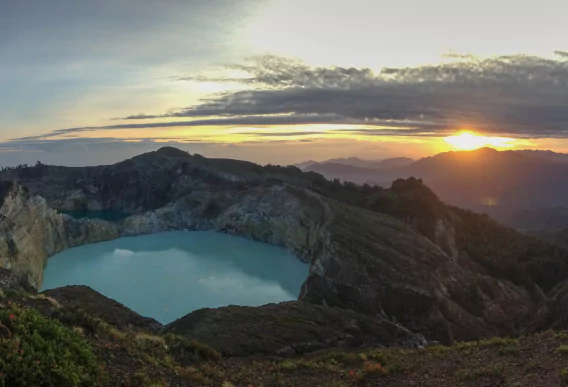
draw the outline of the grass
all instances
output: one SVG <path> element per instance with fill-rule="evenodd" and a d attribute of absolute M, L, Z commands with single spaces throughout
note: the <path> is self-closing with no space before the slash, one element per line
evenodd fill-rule
<path fill-rule="evenodd" d="M 178 370 L 179 374 L 185 379 L 193 383 L 197 383 L 200 385 L 206 385 L 209 381 L 207 377 L 197 368 L 192 366 L 186 368 L 182 368 Z"/>
<path fill-rule="evenodd" d="M 562 345 L 558 347 L 556 351 L 557 353 L 563 355 L 568 354 L 568 345 Z"/>
<path fill-rule="evenodd" d="M 206 361 L 217 362 L 221 360 L 221 355 L 219 352 L 207 345 L 193 340 L 189 340 L 177 335 L 167 334 L 164 339 L 169 351 L 175 356 L 179 358 L 183 358 L 188 361 Z"/>
<path fill-rule="evenodd" d="M 381 363 L 377 363 L 370 361 L 368 361 L 364 363 L 363 368 L 363 373 L 366 375 L 386 375 L 390 372 L 388 368 L 383 366 Z"/>
<path fill-rule="evenodd" d="M 109 334 L 111 331 L 111 327 L 108 323 L 85 312 L 81 310 L 55 309 L 53 316 L 66 325 L 76 326 L 82 328 L 86 335 L 98 335 Z"/>
<path fill-rule="evenodd" d="M 568 368 L 565 368 L 560 371 L 560 376 L 563 382 L 568 382 Z"/>
<path fill-rule="evenodd" d="M 554 334 L 557 339 L 565 340 L 568 339 L 568 331 L 562 330 L 564 331 L 555 332 Z"/>
<path fill-rule="evenodd" d="M 29 298 L 32 299 L 40 300 L 44 300 L 50 303 L 53 307 L 58 309 L 61 308 L 61 304 L 58 301 L 51 297 L 47 296 L 44 294 L 37 294 L 35 295 L 30 295 Z"/>
<path fill-rule="evenodd" d="M 451 352 L 452 348 L 447 346 L 441 345 L 435 345 L 427 347 L 427 351 L 430 353 L 441 356 L 444 356 Z"/>
<path fill-rule="evenodd" d="M 518 339 L 514 338 L 502 337 L 496 337 L 488 339 L 468 342 L 461 342 L 455 345 L 455 349 L 466 349 L 480 347 L 487 347 L 510 346 L 516 346 L 518 343 Z"/>
<path fill-rule="evenodd" d="M 408 350 L 387 350 L 385 351 L 376 349 L 357 352 L 345 351 L 331 351 L 309 359 L 302 358 L 296 359 L 288 359 L 278 363 L 277 367 L 280 372 L 287 374 L 293 374 L 302 369 L 339 375 L 357 380 L 367 377 L 385 376 L 394 373 L 402 372 L 410 368 L 414 363 L 409 355 L 419 352 Z"/>
<path fill-rule="evenodd" d="M 493 377 L 502 378 L 504 373 L 504 366 L 501 364 L 493 364 L 495 365 L 490 365 L 482 367 L 464 370 L 459 371 L 457 375 L 459 379 L 466 380 L 473 380 L 478 379 L 482 377 Z"/>
<path fill-rule="evenodd" d="M 515 355 L 519 353 L 520 351 L 517 345 L 508 345 L 506 346 L 505 346 L 498 348 L 497 353 L 502 356 L 511 355 Z"/>
<path fill-rule="evenodd" d="M 145 349 L 149 347 L 158 347 L 167 348 L 166 342 L 164 338 L 160 336 L 153 335 L 143 332 L 139 332 L 135 334 L 134 340 L 140 348 Z M 114 333 L 113 331 L 113 335 L 117 335 Z"/>

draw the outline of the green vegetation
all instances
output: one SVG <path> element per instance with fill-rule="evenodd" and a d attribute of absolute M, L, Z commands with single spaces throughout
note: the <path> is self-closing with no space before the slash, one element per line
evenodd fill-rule
<path fill-rule="evenodd" d="M 411 368 L 414 364 L 413 355 L 419 353 L 411 350 L 383 350 L 373 349 L 369 350 L 356 352 L 342 351 L 330 351 L 316 357 L 295 359 L 287 359 L 278 364 L 278 370 L 284 374 L 293 374 L 302 370 L 309 370 L 313 372 L 325 372 L 338 375 L 355 380 L 360 380 L 367 378 L 383 377 L 395 373 L 401 373 Z"/>
<path fill-rule="evenodd" d="M 221 354 L 207 345 L 193 340 L 189 340 L 177 335 L 167 334 L 165 337 L 165 342 L 170 352 L 175 356 L 186 361 L 209 361 L 216 362 L 221 360 Z"/>
<path fill-rule="evenodd" d="M 455 345 L 455 349 L 463 349 L 475 347 L 495 347 L 516 346 L 518 343 L 518 339 L 514 338 L 502 337 L 495 337 L 483 340 L 467 342 L 461 342 Z"/>
<path fill-rule="evenodd" d="M 498 354 L 503 356 L 510 355 L 515 355 L 519 353 L 520 351 L 518 347 L 514 345 L 510 345 L 506 346 L 499 348 L 497 352 Z"/>
<path fill-rule="evenodd" d="M 456 243 L 472 258 L 479 262 L 488 269 L 490 275 L 508 279 L 517 285 L 523 286 L 529 290 L 533 290 L 535 284 L 545 290 L 549 290 L 568 276 L 568 258 L 566 250 L 559 249 L 534 237 L 525 236 L 510 228 L 502 226 L 487 216 L 474 213 L 470 211 L 452 207 L 453 212 L 459 216 L 460 221 L 456 223 Z"/>
<path fill-rule="evenodd" d="M 565 368 L 560 371 L 560 376 L 563 382 L 568 382 L 568 368 Z"/>
<path fill-rule="evenodd" d="M 3 325 L 0 343 L 0 385 L 5 386 L 91 386 L 100 382 L 103 378 L 102 370 L 88 343 L 78 334 L 55 320 L 44 317 L 35 310 L 25 309 L 14 304 L 0 310 L 0 320 Z"/>
<path fill-rule="evenodd" d="M 94 335 L 104 333 L 109 333 L 111 328 L 107 323 L 98 318 L 92 316 L 81 310 L 57 309 L 53 312 L 53 316 L 66 325 L 71 326 L 81 327 L 86 334 Z"/>
<path fill-rule="evenodd" d="M 557 385 L 558 381 L 568 382 L 568 370 L 561 356 L 568 352 L 568 345 L 564 345 L 566 332 L 547 332 L 521 338 L 494 338 L 448 346 L 431 346 L 423 350 L 392 348 L 377 348 L 361 350 L 332 350 L 279 360 L 270 357 L 242 358 L 222 358 L 218 352 L 206 345 L 171 334 L 154 333 L 130 328 L 113 326 L 78 309 L 68 310 L 56 301 L 39 296 L 18 294 L 18 306 L 8 297 L 1 301 L 8 306 L 0 311 L 0 320 L 5 328 L 0 328 L 0 361 L 1 373 L 0 386 L 113 386 L 117 385 L 162 387 L 171 386 L 236 387 L 247 386 L 329 386 L 344 387 L 372 385 L 378 383 L 395 387 L 407 387 L 412 380 L 417 385 L 426 380 L 430 386 L 441 380 L 448 385 L 468 385 L 482 382 L 516 386 L 532 386 L 537 378 L 547 378 L 542 385 Z M 26 302 L 52 309 L 41 311 L 54 317 L 49 318 L 26 306 Z M 519 353 L 531 354 L 531 362 L 523 361 Z"/>
<path fill-rule="evenodd" d="M 491 377 L 501 379 L 504 373 L 504 366 L 501 364 L 493 364 L 495 365 L 490 365 L 482 367 L 459 371 L 457 376 L 461 379 L 466 380 L 473 380 L 478 379 L 482 377 Z"/>
<path fill-rule="evenodd" d="M 566 340 L 568 339 L 568 331 L 558 331 L 560 332 L 555 332 L 555 337 L 559 339 Z"/>

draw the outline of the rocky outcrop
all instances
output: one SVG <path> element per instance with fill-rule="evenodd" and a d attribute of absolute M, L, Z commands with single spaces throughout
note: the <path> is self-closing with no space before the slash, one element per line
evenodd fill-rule
<path fill-rule="evenodd" d="M 31 196 L 24 186 L 3 182 L 1 191 L 3 195 L 0 211 L 0 266 L 11 270 L 17 275 L 24 279 L 27 284 L 37 289 L 41 286 L 43 269 L 48 257 L 71 247 L 112 239 L 118 237 L 118 229 L 113 225 L 99 220 L 83 219 L 79 220 L 60 214 L 48 207 L 45 200 L 37 196 Z"/>
<path fill-rule="evenodd" d="M 248 307 L 232 306 L 214 309 L 202 309 L 179 319 L 166 326 L 166 331 L 186 336 L 207 343 L 224 354 L 235 356 L 247 356 L 261 354 L 291 356 L 322 349 L 339 348 L 394 346 L 412 347 L 427 344 L 423 337 L 383 318 L 366 316 L 351 311 L 300 302 L 287 302 L 278 304 L 271 304 L 259 307 Z"/>
<path fill-rule="evenodd" d="M 23 281 L 21 277 L 17 276 L 15 273 L 10 270 L 4 268 L 0 268 L 0 292 L 5 291 L 33 291 L 33 289 Z"/>
<path fill-rule="evenodd" d="M 228 191 L 214 193 L 198 190 L 158 210 L 134 215 L 120 223 L 120 231 L 122 235 L 137 235 L 169 230 L 207 230 L 211 229 L 281 246 L 296 254 L 301 259 L 308 262 L 325 250 L 324 246 L 330 241 L 328 227 L 331 216 L 329 206 L 314 193 L 285 185 L 279 184 L 269 186 L 253 187 L 245 191 L 232 192 Z"/>

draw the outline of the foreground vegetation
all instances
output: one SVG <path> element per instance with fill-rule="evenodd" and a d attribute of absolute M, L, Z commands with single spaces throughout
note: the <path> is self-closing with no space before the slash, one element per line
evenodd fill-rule
<path fill-rule="evenodd" d="M 496 338 L 474 342 L 459 343 L 451 347 L 433 346 L 418 349 L 374 348 L 350 351 L 344 350 L 327 350 L 292 358 L 264 356 L 256 357 L 223 357 L 209 346 L 174 335 L 157 333 L 123 327 L 117 327 L 77 309 L 69 310 L 50 297 L 8 291 L 0 301 L 0 386 L 221 386 L 225 387 L 256 386 L 331 386 L 340 387 L 363 386 L 564 386 L 568 383 L 568 332 L 545 332 L 532 336 L 517 338 Z"/>

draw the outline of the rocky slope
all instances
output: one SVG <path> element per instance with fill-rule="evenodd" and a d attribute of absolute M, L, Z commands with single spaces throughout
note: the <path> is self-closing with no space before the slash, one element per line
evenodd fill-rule
<path fill-rule="evenodd" d="M 261 166 L 241 161 L 208 159 L 170 148 L 166 148 L 111 166 L 84 168 L 69 168 L 42 166 L 5 172 L 2 177 L 16 180 L 33 194 L 40 194 L 45 200 L 29 194 L 20 186 L 10 185 L 2 207 L 2 265 L 13 269 L 33 286 L 38 286 L 46 257 L 66 247 L 121 236 L 182 229 L 198 230 L 213 229 L 283 246 L 310 264 L 310 274 L 302 289 L 300 301 L 348 310 L 374 317 L 380 325 L 390 321 L 427 338 L 445 343 L 501 335 L 514 335 L 532 329 L 532 316 L 553 300 L 555 290 L 568 274 L 568 251 L 521 235 L 482 216 L 446 206 L 420 181 L 412 179 L 397 182 L 388 190 L 326 181 L 320 174 L 302 172 L 294 167 Z M 54 212 L 50 207 L 59 210 L 103 210 L 132 213 L 122 221 L 76 220 Z M 206 325 L 208 314 L 190 316 L 193 326 Z M 243 325 L 235 319 L 235 327 Z"/>
<path fill-rule="evenodd" d="M 417 335 L 402 327 L 384 318 L 367 316 L 343 309 L 327 307 L 301 302 L 287 302 L 257 307 L 232 306 L 214 309 L 202 309 L 179 319 L 166 327 L 167 331 L 189 337 L 206 343 L 226 355 L 232 356 L 267 355 L 294 356 L 329 348 L 346 348 L 388 346 L 414 347 L 427 344 L 423 336 Z"/>

